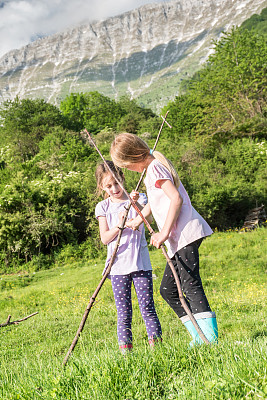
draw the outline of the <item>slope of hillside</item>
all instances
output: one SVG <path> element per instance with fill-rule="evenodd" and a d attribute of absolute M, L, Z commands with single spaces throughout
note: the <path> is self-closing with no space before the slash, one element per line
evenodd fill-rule
<path fill-rule="evenodd" d="M 182 0 L 147 5 L 115 17 L 81 26 L 34 42 L 20 49 L 8 53 L 0 59 L 0 100 L 13 99 L 16 95 L 20 97 L 43 98 L 57 105 L 68 93 L 96 90 L 113 98 L 128 94 L 133 98 L 138 98 L 139 102 L 155 110 L 159 109 L 177 94 L 180 81 L 197 70 L 209 54 L 212 40 L 218 38 L 222 30 L 227 30 L 233 25 L 239 25 L 254 13 L 259 13 L 267 4 L 266 0 Z"/>

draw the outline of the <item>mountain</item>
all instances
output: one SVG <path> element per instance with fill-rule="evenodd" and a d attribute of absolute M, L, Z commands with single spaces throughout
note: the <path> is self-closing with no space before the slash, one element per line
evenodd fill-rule
<path fill-rule="evenodd" d="M 92 22 L 33 42 L 17 50 L 9 52 L 0 59 L 0 102 L 18 96 L 22 98 L 41 98 L 58 105 L 70 92 L 83 92 L 96 90 L 107 96 L 117 99 L 123 95 L 128 94 L 142 104 L 157 111 L 178 93 L 180 81 L 193 74 L 207 58 L 211 51 L 213 39 L 218 39 L 222 31 L 227 31 L 234 25 L 239 25 L 253 14 L 258 13 L 267 5 L 267 0 L 180 0 L 146 5 L 132 11 L 101 21 Z"/>

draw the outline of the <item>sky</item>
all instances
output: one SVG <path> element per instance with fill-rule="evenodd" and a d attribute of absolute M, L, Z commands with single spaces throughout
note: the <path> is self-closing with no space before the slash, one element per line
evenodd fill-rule
<path fill-rule="evenodd" d="M 10 0 L 0 1 L 0 58 L 10 50 L 17 49 L 40 37 L 50 35 L 61 31 L 84 22 L 102 19 L 122 13 L 136 8 L 144 4 L 166 2 L 169 0 Z"/>

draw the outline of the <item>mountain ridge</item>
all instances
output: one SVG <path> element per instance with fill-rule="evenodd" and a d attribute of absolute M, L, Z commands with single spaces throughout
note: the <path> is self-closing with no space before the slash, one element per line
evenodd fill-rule
<path fill-rule="evenodd" d="M 131 11 L 103 20 L 81 25 L 35 41 L 17 50 L 13 50 L 0 58 L 0 102 L 17 97 L 41 97 L 52 103 L 57 104 L 69 93 L 96 90 L 114 99 L 126 94 L 137 99 L 140 103 L 157 110 L 178 93 L 180 82 L 189 74 L 194 73 L 207 58 L 211 51 L 211 42 L 219 37 L 222 31 L 228 31 L 231 26 L 240 24 L 252 14 L 260 12 L 267 4 L 267 0 L 202 0 L 176 1 L 148 4 Z"/>

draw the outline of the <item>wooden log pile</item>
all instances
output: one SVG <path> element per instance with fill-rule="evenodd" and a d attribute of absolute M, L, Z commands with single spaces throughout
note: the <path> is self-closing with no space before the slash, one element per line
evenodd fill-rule
<path fill-rule="evenodd" d="M 247 230 L 251 230 L 263 225 L 264 224 L 266 223 L 266 213 L 264 207 L 264 205 L 260 205 L 262 206 L 253 209 L 249 211 L 245 219 L 242 229 Z"/>

